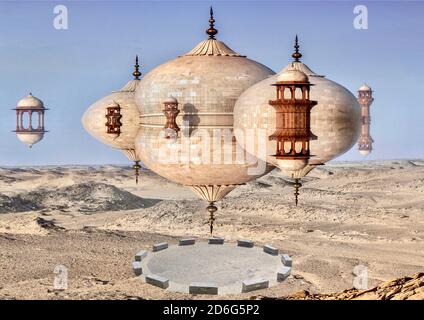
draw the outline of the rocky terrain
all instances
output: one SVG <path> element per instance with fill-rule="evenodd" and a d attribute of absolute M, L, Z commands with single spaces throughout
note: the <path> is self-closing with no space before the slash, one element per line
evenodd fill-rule
<path fill-rule="evenodd" d="M 131 264 L 134 253 L 141 249 L 150 249 L 154 243 L 165 241 L 176 243 L 180 237 L 192 236 L 200 240 L 209 238 L 208 216 L 205 210 L 206 204 L 185 187 L 174 184 L 146 170 L 142 172 L 139 185 L 135 184 L 132 169 L 122 166 L 61 166 L 63 167 L 0 168 L 0 299 L 119 299 L 202 298 L 162 290 L 143 283 L 132 275 Z M 219 296 L 219 299 L 247 299 L 257 297 L 311 299 L 366 299 L 422 298 L 422 275 L 407 277 L 424 271 L 424 160 L 394 160 L 350 163 L 334 163 L 317 168 L 305 178 L 300 192 L 299 205 L 295 207 L 292 184 L 276 171 L 236 189 L 217 204 L 215 235 L 224 237 L 228 241 L 235 241 L 240 238 L 252 239 L 259 245 L 270 243 L 293 257 L 293 274 L 280 285 L 250 294 Z M 54 269 L 59 264 L 69 269 L 69 288 L 62 292 L 53 291 Z M 353 290 L 354 269 L 358 264 L 368 269 L 368 290 Z M 394 278 L 399 279 L 391 284 L 383 283 Z"/>
<path fill-rule="evenodd" d="M 365 290 L 349 289 L 340 293 L 324 294 L 311 294 L 307 291 L 302 291 L 286 297 L 282 297 L 282 299 L 295 300 L 303 299 L 304 300 L 424 300 L 424 273 L 418 273 L 411 277 L 404 277 L 391 280 L 382 283 L 370 289 Z"/>

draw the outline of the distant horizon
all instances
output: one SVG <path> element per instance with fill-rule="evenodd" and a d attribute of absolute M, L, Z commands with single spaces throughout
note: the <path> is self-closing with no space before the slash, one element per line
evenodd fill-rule
<path fill-rule="evenodd" d="M 132 164 L 129 160 L 128 163 L 113 163 L 91 164 L 53 164 L 31 165 L 0 165 L 0 169 L 3 168 L 26 168 L 47 167 L 105 167 L 109 166 L 122 167 L 126 167 L 131 168 Z M 368 159 L 360 160 L 331 160 L 327 162 L 323 165 L 317 167 L 325 167 L 325 165 L 328 165 L 342 163 L 353 163 L 364 164 L 372 162 L 382 162 L 403 161 L 407 162 L 414 161 L 424 161 L 424 156 L 423 158 L 393 159 L 378 159 L 366 160 Z M 145 166 L 141 168 L 154 172 Z M 275 169 L 279 169 L 276 166 Z"/>

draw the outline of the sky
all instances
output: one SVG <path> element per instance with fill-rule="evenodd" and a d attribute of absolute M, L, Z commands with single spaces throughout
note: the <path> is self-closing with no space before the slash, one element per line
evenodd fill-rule
<path fill-rule="evenodd" d="M 0 162 L 0 166 L 88 164 L 123 164 L 129 162 L 123 154 L 102 144 L 88 134 L 81 125 L 81 118 L 84 112 L 93 102 L 121 87 L 130 79 L 135 54 L 141 57 L 141 70 L 144 74 L 158 65 L 188 51 L 204 39 L 209 17 L 209 6 L 213 5 L 219 38 L 234 50 L 277 71 L 289 63 L 295 34 L 299 35 L 303 61 L 313 70 L 341 84 L 356 94 L 357 88 L 366 81 L 373 89 L 375 100 L 371 107 L 374 150 L 366 159 L 358 153 L 357 146 L 335 160 L 339 161 L 424 158 L 424 109 L 422 103 L 424 91 L 423 73 L 424 41 L 424 2 L 414 1 L 309 1 L 127 1 L 0 1 Z M 18 140 L 12 131 L 15 127 L 15 113 L 11 110 L 19 100 L 30 92 L 42 99 L 49 110 L 46 114 L 46 127 L 49 131 L 43 140 L 30 149 Z M 368 29 L 354 29 L 354 7 L 359 4 L 367 5 L 368 13 Z M 61 4 L 68 8 L 68 30 L 54 29 L 54 7 Z"/>

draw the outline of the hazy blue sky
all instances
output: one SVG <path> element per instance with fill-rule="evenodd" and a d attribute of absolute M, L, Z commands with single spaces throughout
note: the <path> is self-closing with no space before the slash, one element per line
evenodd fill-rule
<path fill-rule="evenodd" d="M 226 42 L 233 49 L 278 71 L 289 62 L 294 34 L 299 34 L 304 62 L 314 70 L 354 91 L 365 81 L 375 89 L 375 101 L 372 107 L 372 135 L 375 141 L 373 153 L 366 159 L 424 158 L 424 107 L 422 101 L 424 93 L 423 71 L 424 43 L 424 2 L 362 1 L 347 2 L 227 1 L 129 1 L 92 1 L 88 2 L 78 1 L 6 2 L 0 1 L 0 105 L 2 112 L 0 119 L 0 165 L 128 163 L 121 153 L 103 145 L 85 132 L 80 121 L 82 114 L 94 101 L 121 87 L 130 77 L 135 53 L 141 56 L 142 72 L 146 73 L 154 67 L 189 50 L 206 37 L 204 31 L 207 26 L 209 5 L 214 7 L 218 38 Z M 10 109 L 30 91 L 42 99 L 51 110 L 46 114 L 46 127 L 50 132 L 30 150 L 16 138 L 14 133 L 15 115 Z M 369 30 L 356 30 L 353 26 L 353 7 L 358 4 L 366 4 L 369 11 Z M 53 28 L 53 7 L 58 4 L 65 4 L 69 11 L 69 29 L 65 31 Z M 363 160 L 355 148 L 336 160 Z"/>

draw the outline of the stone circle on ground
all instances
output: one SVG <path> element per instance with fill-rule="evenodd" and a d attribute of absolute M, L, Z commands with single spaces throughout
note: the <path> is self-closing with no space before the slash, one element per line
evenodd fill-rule
<path fill-rule="evenodd" d="M 185 238 L 180 240 L 178 245 L 169 245 L 165 243 L 155 244 L 150 252 L 142 250 L 135 254 L 133 265 L 133 272 L 147 283 L 170 291 L 194 294 L 234 294 L 267 288 L 276 285 L 287 278 L 291 274 L 292 261 L 289 255 L 284 253 L 280 255 L 278 249 L 268 244 L 262 247 L 255 246 L 253 241 L 243 239 L 233 243 L 226 243 L 223 238 L 212 238 L 207 242 L 198 242 L 193 238 Z"/>

